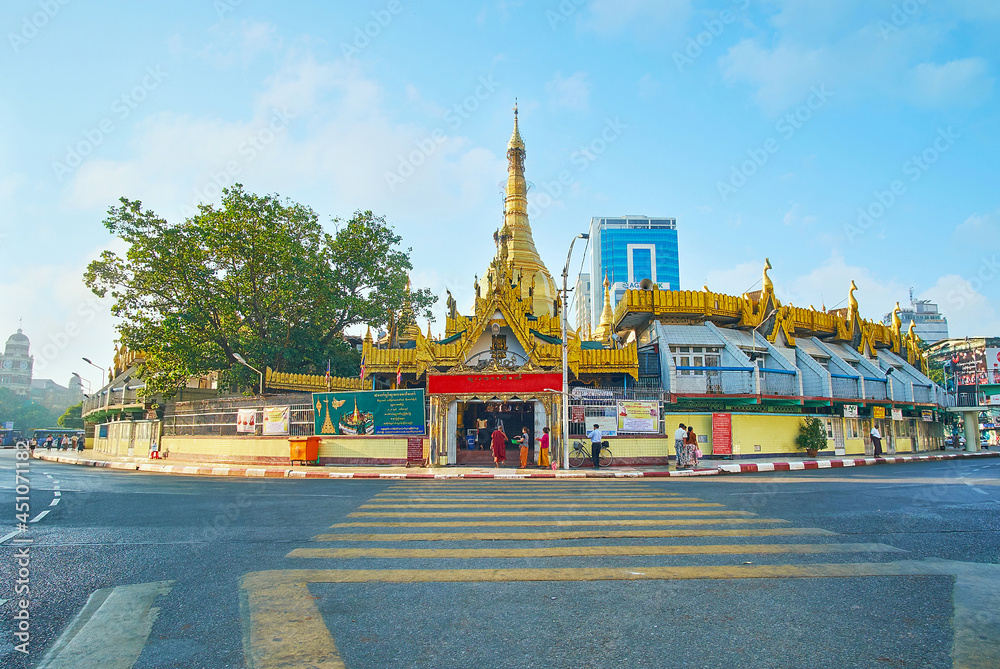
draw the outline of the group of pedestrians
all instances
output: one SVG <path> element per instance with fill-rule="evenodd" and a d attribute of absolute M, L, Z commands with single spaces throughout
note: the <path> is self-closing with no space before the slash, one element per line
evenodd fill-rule
<path fill-rule="evenodd" d="M 701 454 L 698 444 L 698 438 L 693 427 L 680 423 L 678 428 L 675 432 L 675 443 L 676 465 L 676 470 L 688 470 L 696 468 L 698 464 L 698 460 Z"/>
<path fill-rule="evenodd" d="M 491 437 L 491 449 L 497 469 L 506 463 L 506 446 L 509 440 L 503 429 L 502 424 L 498 423 Z M 526 425 L 522 430 L 522 434 L 509 441 L 519 446 L 519 464 L 522 469 L 528 467 L 528 458 L 530 447 L 530 435 L 529 430 Z M 543 427 L 543 433 L 539 440 L 539 454 L 538 463 L 539 467 L 550 468 L 549 445 L 549 427 Z"/>
<path fill-rule="evenodd" d="M 34 435 L 29 441 L 29 451 L 33 453 L 36 447 L 41 446 L 48 450 L 54 449 L 58 451 L 74 450 L 80 452 L 84 451 L 85 445 L 85 436 L 81 435 L 68 435 L 56 436 L 49 434 L 41 441 Z"/>

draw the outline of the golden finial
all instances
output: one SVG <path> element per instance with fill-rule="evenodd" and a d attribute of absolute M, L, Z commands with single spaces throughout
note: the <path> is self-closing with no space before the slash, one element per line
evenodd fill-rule
<path fill-rule="evenodd" d="M 859 306 L 857 300 L 854 295 L 854 293 L 858 288 L 854 280 L 851 280 L 851 286 L 849 292 L 849 311 L 852 315 L 858 313 Z"/>
<path fill-rule="evenodd" d="M 508 151 L 515 150 L 519 150 L 524 153 L 525 145 L 519 133 L 518 112 L 517 104 L 515 101 L 514 114 L 514 125 L 511 138 L 508 143 Z M 523 164 L 519 166 L 523 169 Z"/>
<path fill-rule="evenodd" d="M 762 291 L 765 293 L 773 293 L 773 284 L 767 272 L 772 268 L 769 258 L 765 258 L 765 265 L 763 270 L 762 287 Z"/>

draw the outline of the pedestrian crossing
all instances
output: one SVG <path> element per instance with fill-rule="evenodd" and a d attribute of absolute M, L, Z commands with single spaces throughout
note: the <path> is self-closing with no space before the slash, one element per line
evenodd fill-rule
<path fill-rule="evenodd" d="M 402 481 L 366 501 L 343 522 L 332 525 L 333 532 L 314 536 L 314 542 L 337 546 L 298 548 L 288 553 L 289 558 L 330 559 L 508 559 L 550 557 L 609 557 L 710 555 L 801 555 L 900 552 L 891 546 L 874 543 L 850 543 L 830 541 L 837 535 L 821 528 L 795 528 L 786 519 L 762 517 L 750 511 L 727 509 L 726 505 L 644 483 L 603 481 L 599 482 L 416 482 Z M 490 546 L 463 546 L 459 548 L 389 547 L 382 545 L 416 542 L 490 542 Z M 649 539 L 689 540 L 703 538 L 726 539 L 726 543 L 697 544 L 678 541 L 649 545 Z M 612 543 L 569 546 L 550 543 L 592 539 L 616 540 Z M 550 545 L 526 547 L 498 546 L 497 542 L 542 542 Z M 771 539 L 770 543 L 743 543 L 752 538 Z M 621 545 L 622 539 L 642 539 L 643 543 Z M 370 547 L 356 547 L 360 543 L 380 545 Z"/>
<path fill-rule="evenodd" d="M 467 481 L 399 482 L 372 497 L 307 545 L 294 548 L 286 556 L 303 568 L 246 575 L 243 586 L 247 608 L 247 638 L 254 667 L 277 667 L 292 657 L 313 666 L 344 667 L 330 631 L 326 629 L 308 587 L 309 583 L 455 583 L 765 578 L 816 578 L 890 575 L 902 570 L 885 561 L 905 552 L 885 544 L 842 541 L 836 533 L 817 527 L 796 527 L 787 519 L 768 517 L 646 482 L 589 481 L 543 482 L 513 480 L 484 482 Z M 277 635 L 275 624 L 300 620 L 309 642 Z"/>

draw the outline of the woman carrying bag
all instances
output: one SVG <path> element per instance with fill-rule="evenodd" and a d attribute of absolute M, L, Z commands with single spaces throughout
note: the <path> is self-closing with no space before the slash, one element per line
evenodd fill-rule
<path fill-rule="evenodd" d="M 692 469 L 696 468 L 698 464 L 698 460 L 701 455 L 700 449 L 698 446 L 698 440 L 695 432 L 693 426 L 689 426 L 685 444 L 687 452 L 687 469 Z"/>

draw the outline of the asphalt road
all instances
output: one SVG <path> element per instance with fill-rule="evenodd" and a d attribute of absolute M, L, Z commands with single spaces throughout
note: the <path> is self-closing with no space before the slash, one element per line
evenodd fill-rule
<path fill-rule="evenodd" d="M 905 667 L 1000 666 L 997 629 L 1000 547 L 1000 461 L 986 460 L 690 479 L 443 482 L 197 478 L 98 470 L 32 460 L 27 476 L 31 490 L 28 531 L 0 541 L 0 667 L 245 667 L 305 666 L 363 668 L 406 667 Z M 0 450 L 0 537 L 16 529 L 14 452 Z M 14 594 L 18 579 L 29 584 L 28 656 L 16 650 L 20 595 Z M 27 568 L 17 564 L 28 545 Z"/>

